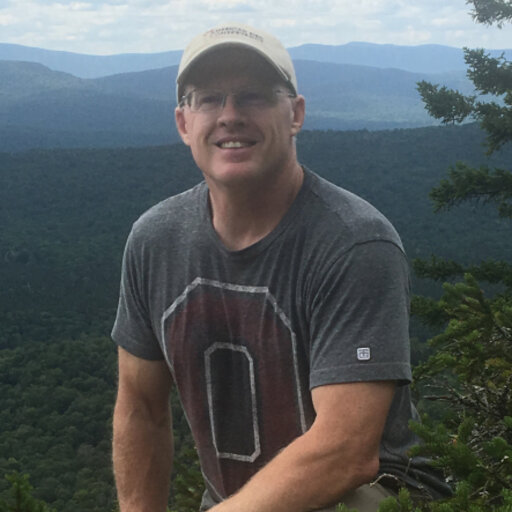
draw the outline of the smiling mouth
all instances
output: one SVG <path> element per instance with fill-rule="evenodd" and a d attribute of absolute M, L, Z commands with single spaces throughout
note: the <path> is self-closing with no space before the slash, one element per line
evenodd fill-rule
<path fill-rule="evenodd" d="M 254 142 L 244 141 L 224 141 L 226 142 L 221 142 L 217 144 L 218 147 L 222 149 L 231 149 L 244 148 L 249 147 L 255 144 Z"/>

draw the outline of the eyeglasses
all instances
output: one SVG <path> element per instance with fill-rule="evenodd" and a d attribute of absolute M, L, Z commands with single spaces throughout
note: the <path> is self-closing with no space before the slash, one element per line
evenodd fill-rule
<path fill-rule="evenodd" d="M 235 91 L 227 92 L 221 90 L 207 89 L 193 89 L 181 98 L 179 105 L 182 109 L 186 104 L 192 112 L 207 113 L 218 111 L 224 108 L 228 96 L 232 96 L 235 106 L 240 109 L 263 109 L 271 107 L 275 105 L 280 95 L 291 97 L 296 97 L 296 95 L 287 90 L 277 88 L 263 87 L 251 87 Z"/>

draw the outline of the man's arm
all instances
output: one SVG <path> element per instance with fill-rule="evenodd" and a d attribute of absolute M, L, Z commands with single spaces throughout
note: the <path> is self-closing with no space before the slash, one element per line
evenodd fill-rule
<path fill-rule="evenodd" d="M 149 361 L 134 356 L 119 347 L 119 379 L 118 392 L 113 421 L 113 463 L 119 503 L 121 512 L 165 512 L 167 508 L 173 448 L 172 431 L 172 422 L 169 398 L 172 380 L 169 370 L 164 361 Z"/>
<path fill-rule="evenodd" d="M 374 479 L 379 467 L 379 446 L 387 415 L 394 394 L 395 382 L 363 382 L 321 386 L 312 390 L 312 397 L 317 416 L 310 430 L 296 439 L 263 468 L 237 493 L 212 509 L 211 512 L 305 512 L 321 508 L 335 503 L 347 492 Z"/>

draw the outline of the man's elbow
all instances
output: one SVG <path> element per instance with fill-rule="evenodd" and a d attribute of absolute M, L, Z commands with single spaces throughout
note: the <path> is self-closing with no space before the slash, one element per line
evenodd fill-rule
<path fill-rule="evenodd" d="M 336 471 L 337 475 L 333 484 L 333 501 L 340 499 L 346 493 L 374 480 L 379 471 L 379 457 L 378 453 L 374 454 L 367 454 L 359 453 L 347 459 L 343 463 L 339 463 Z"/>
<path fill-rule="evenodd" d="M 378 453 L 370 456 L 361 456 L 354 464 L 353 483 L 350 488 L 354 489 L 364 484 L 366 484 L 374 480 L 377 475 L 379 468 L 380 463 Z"/>

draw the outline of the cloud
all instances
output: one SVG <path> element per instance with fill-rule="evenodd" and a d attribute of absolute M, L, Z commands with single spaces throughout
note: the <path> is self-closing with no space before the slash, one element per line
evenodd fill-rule
<path fill-rule="evenodd" d="M 236 0 L 207 0 L 203 3 L 205 3 L 209 11 L 234 12 L 255 12 L 257 9 L 244 1 Z"/>
<path fill-rule="evenodd" d="M 305 43 L 341 44 L 353 41 L 364 41 L 380 43 L 411 44 L 434 43 L 462 46 L 510 47 L 510 40 L 506 31 L 474 24 L 464 0 L 357 0 L 289 0 L 285 3 L 273 0 L 73 0 L 69 2 L 62 0 L 3 0 L 0 6 L 1 41 L 55 49 L 98 54 L 140 52 L 153 52 L 184 48 L 193 35 L 208 29 L 222 21 L 241 21 L 273 32 L 287 46 L 295 46 Z"/>
<path fill-rule="evenodd" d="M 10 26 L 14 24 L 16 20 L 15 17 L 9 14 L 0 14 L 0 26 Z"/>

